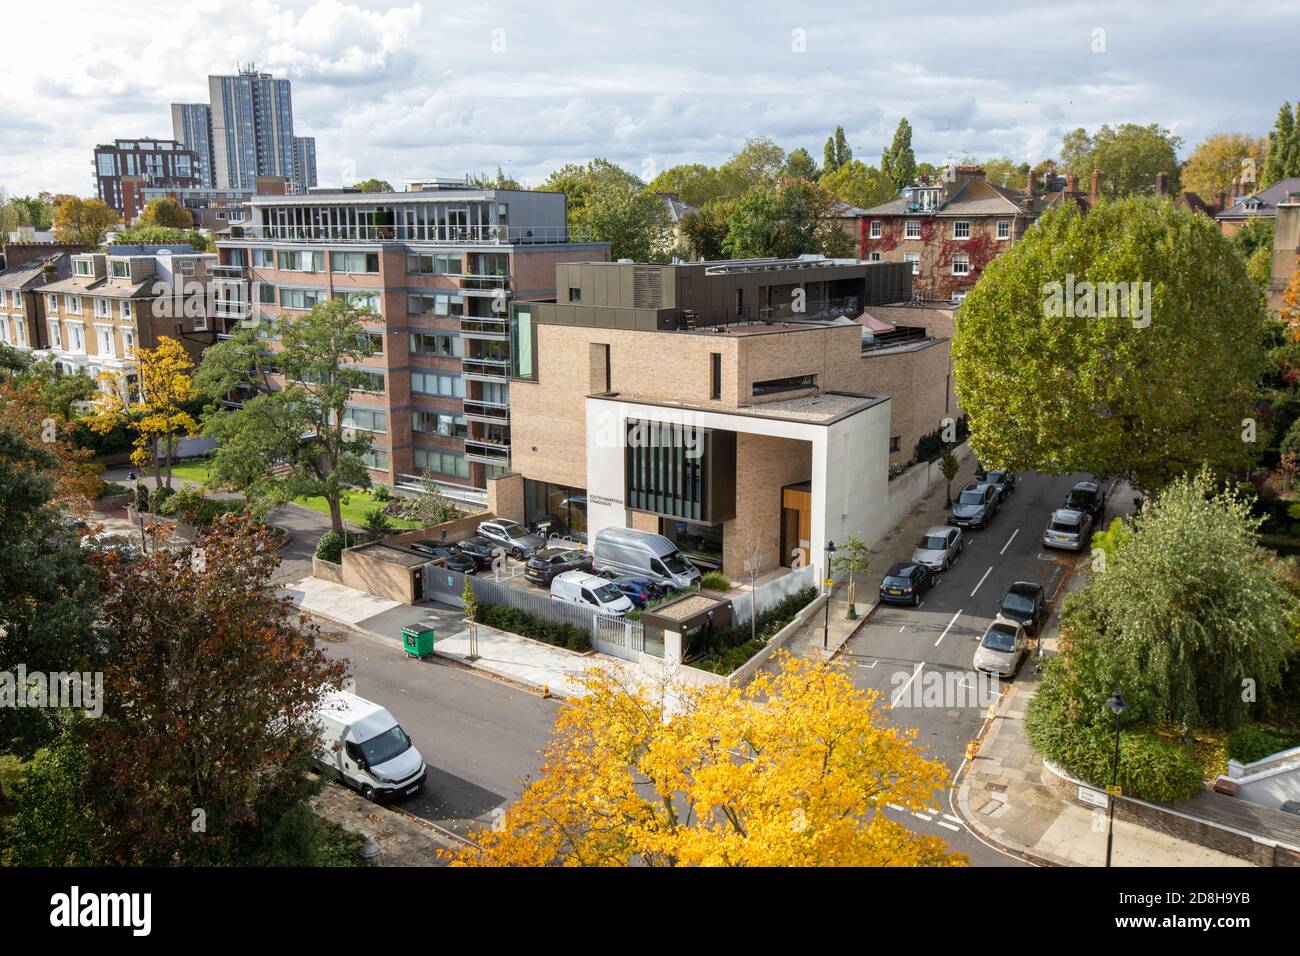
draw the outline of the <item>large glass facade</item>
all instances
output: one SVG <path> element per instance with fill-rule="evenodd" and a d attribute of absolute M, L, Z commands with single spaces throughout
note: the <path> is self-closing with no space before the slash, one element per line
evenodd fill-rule
<path fill-rule="evenodd" d="M 556 484 L 525 479 L 525 522 L 529 528 L 534 528 L 539 521 L 549 520 L 551 524 L 548 533 L 570 536 L 579 541 L 586 541 L 587 521 L 587 498 L 585 490 Z"/>
<path fill-rule="evenodd" d="M 707 569 L 720 569 L 723 562 L 724 533 L 722 524 L 705 524 L 664 518 L 660 520 L 660 532 L 677 546 L 694 563 Z"/>

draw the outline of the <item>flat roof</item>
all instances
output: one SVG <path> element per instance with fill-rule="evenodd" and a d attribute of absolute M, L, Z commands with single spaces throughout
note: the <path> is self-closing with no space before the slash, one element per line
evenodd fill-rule
<path fill-rule="evenodd" d="M 382 542 L 370 542 L 365 544 L 348 549 L 354 553 L 365 552 L 366 556 L 372 558 L 407 567 L 416 567 L 427 563 L 432 559 Z"/>
<path fill-rule="evenodd" d="M 761 403 L 753 403 L 732 408 L 720 408 L 714 405 L 653 398 L 630 393 L 595 393 L 587 397 L 595 399 L 750 418 L 767 418 L 828 426 L 838 420 L 890 400 L 888 396 L 872 396 L 838 392 L 819 392 L 797 398 Z"/>

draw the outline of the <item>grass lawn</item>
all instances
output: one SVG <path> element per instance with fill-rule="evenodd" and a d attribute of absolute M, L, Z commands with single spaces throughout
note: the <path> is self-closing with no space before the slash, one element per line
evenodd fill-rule
<path fill-rule="evenodd" d="M 364 525 L 365 513 L 378 505 L 368 491 L 352 491 L 347 495 L 348 500 L 342 503 L 341 509 L 344 520 L 358 526 Z M 197 484 L 203 484 L 208 479 L 208 463 L 204 460 L 196 460 L 173 467 L 172 473 L 175 478 Z M 323 497 L 295 499 L 296 503 L 328 516 L 330 508 Z M 402 530 L 422 527 L 420 522 L 391 518 L 394 527 Z"/>

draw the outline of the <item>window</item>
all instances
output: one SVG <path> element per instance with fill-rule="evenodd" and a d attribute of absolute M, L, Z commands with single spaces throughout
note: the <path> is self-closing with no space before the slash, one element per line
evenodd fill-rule
<path fill-rule="evenodd" d="M 278 268 L 283 271 L 314 272 L 323 272 L 325 268 L 325 255 L 323 251 L 283 251 L 278 251 Z"/>
<path fill-rule="evenodd" d="M 462 339 L 459 335 L 424 333 L 411 333 L 410 338 L 410 352 L 420 354 L 463 357 L 464 352 Z"/>
<path fill-rule="evenodd" d="M 389 466 L 389 454 L 388 449 L 372 447 L 366 452 L 360 456 L 363 462 L 370 468 L 382 470 L 387 470 Z"/>
<path fill-rule="evenodd" d="M 110 262 L 109 267 L 111 276 L 115 278 L 130 278 L 130 266 L 129 262 L 121 260 L 115 260 Z"/>
<path fill-rule="evenodd" d="M 367 331 L 361 333 L 359 337 L 359 344 L 362 349 L 368 350 L 370 355 L 382 355 L 384 350 L 384 336 L 382 332 L 373 332 Z"/>
<path fill-rule="evenodd" d="M 568 301 L 576 303 L 581 302 L 581 289 L 577 287 L 569 287 L 568 294 Z"/>
<path fill-rule="evenodd" d="M 195 272 L 195 264 L 193 260 L 189 259 L 182 259 L 177 262 L 178 271 L 183 275 L 192 276 Z"/>
<path fill-rule="evenodd" d="M 892 453 L 897 452 L 901 450 L 901 436 L 891 436 L 889 443 L 889 451 Z"/>
<path fill-rule="evenodd" d="M 78 259 L 74 261 L 74 274 L 81 276 L 89 276 L 93 275 L 93 265 L 91 261 L 86 259 Z"/>
<path fill-rule="evenodd" d="M 463 298 L 460 294 L 448 293 L 410 293 L 407 298 L 407 310 L 409 315 L 422 315 L 430 313 L 447 316 L 462 316 L 464 312 Z"/>
<path fill-rule="evenodd" d="M 717 352 L 711 354 L 711 370 L 710 399 L 717 400 L 721 398 L 722 371 L 721 366 L 722 354 Z"/>
<path fill-rule="evenodd" d="M 56 320 L 48 322 L 51 345 L 57 349 L 62 349 L 63 345 L 61 323 Z"/>
<path fill-rule="evenodd" d="M 120 332 L 123 343 L 124 355 L 128 357 L 134 355 L 134 330 L 127 327 L 121 327 Z"/>
<path fill-rule="evenodd" d="M 385 373 L 362 369 L 358 370 L 366 379 L 366 384 L 357 390 L 370 393 L 383 394 L 384 390 Z"/>
<path fill-rule="evenodd" d="M 998 220 L 996 226 L 996 238 L 999 240 L 1006 240 L 1010 238 L 1011 230 L 1011 224 L 1009 220 Z"/>
<path fill-rule="evenodd" d="M 193 330 L 197 332 L 202 331 L 207 331 L 208 327 L 207 314 L 201 313 L 194 317 L 194 321 Z"/>
<path fill-rule="evenodd" d="M 879 220 L 872 220 L 870 223 L 869 238 L 881 238 L 882 234 L 882 222 Z"/>
<path fill-rule="evenodd" d="M 115 355 L 113 330 L 111 326 L 96 325 L 97 352 L 102 356 L 112 357 Z"/>
<path fill-rule="evenodd" d="M 779 392 L 815 387 L 815 375 L 808 375 L 796 376 L 753 383 L 752 392 L 755 397 Z"/>
<path fill-rule="evenodd" d="M 457 254 L 407 254 L 407 274 L 454 275 L 462 274 L 461 256 Z"/>
<path fill-rule="evenodd" d="M 357 407 L 346 407 L 344 414 L 344 423 L 360 430 L 382 433 L 387 432 L 387 412 Z"/>
<path fill-rule="evenodd" d="M 252 252 L 252 265 L 257 268 L 266 268 L 270 269 L 275 267 L 275 255 L 272 249 L 254 249 Z"/>
<path fill-rule="evenodd" d="M 108 299 L 96 298 L 93 301 L 93 310 L 95 317 L 111 317 L 111 304 Z"/>
<path fill-rule="evenodd" d="M 467 434 L 467 425 L 465 417 L 446 413 L 415 411 L 412 415 L 412 429 L 416 432 L 444 437 L 464 438 Z"/>
<path fill-rule="evenodd" d="M 330 257 L 331 269 L 336 272 L 349 273 L 379 273 L 379 253 L 347 252 L 331 252 Z"/>
<path fill-rule="evenodd" d="M 325 300 L 326 295 L 323 290 L 315 290 L 280 288 L 280 305 L 286 309 L 308 310 L 318 303 Z"/>
<path fill-rule="evenodd" d="M 25 321 L 20 317 L 15 316 L 13 319 L 15 332 L 15 343 L 21 347 L 27 347 L 28 345 Z"/>
<path fill-rule="evenodd" d="M 10 294 L 11 307 L 14 312 L 23 312 L 23 302 L 21 290 L 15 289 Z"/>
<path fill-rule="evenodd" d="M 64 295 L 64 310 L 70 314 L 78 315 L 82 314 L 82 306 L 80 296 Z"/>
<path fill-rule="evenodd" d="M 970 222 L 963 220 L 955 220 L 953 223 L 953 239 L 967 239 L 970 235 Z"/>
<path fill-rule="evenodd" d="M 879 251 L 869 253 L 869 261 L 876 262 L 882 261 L 882 255 Z"/>
<path fill-rule="evenodd" d="M 965 254 L 959 254 L 954 255 L 952 266 L 952 274 L 957 275 L 965 275 L 969 273 L 970 269 L 969 257 Z"/>
<path fill-rule="evenodd" d="M 128 300 L 121 300 L 119 307 L 119 314 L 122 319 L 131 319 L 133 315 L 132 301 Z"/>
<path fill-rule="evenodd" d="M 954 292 L 951 297 L 951 301 L 958 304 L 962 302 L 966 296 L 967 292 Z"/>
<path fill-rule="evenodd" d="M 416 447 L 413 451 L 413 462 L 417 470 L 421 472 L 427 469 L 432 472 L 464 478 L 469 478 L 469 463 L 461 456 L 453 453 Z"/>
<path fill-rule="evenodd" d="M 920 221 L 914 220 L 909 220 L 905 222 L 904 239 L 921 239 L 921 225 Z"/>
<path fill-rule="evenodd" d="M 6 316 L 0 316 L 0 343 L 7 345 L 11 344 L 8 323 Z"/>
<path fill-rule="evenodd" d="M 276 286 L 265 283 L 257 282 L 257 299 L 259 303 L 272 305 L 276 304 L 277 294 Z"/>
<path fill-rule="evenodd" d="M 351 291 L 342 293 L 342 296 L 350 308 L 356 310 L 366 310 L 378 316 L 381 311 L 381 293 L 372 291 Z"/>
<path fill-rule="evenodd" d="M 57 312 L 59 308 L 59 298 L 57 294 L 47 294 L 47 311 L 52 312 Z"/>
<path fill-rule="evenodd" d="M 69 338 L 69 350 L 75 352 L 85 352 L 85 345 L 84 326 L 80 323 L 69 322 L 68 324 Z"/>
<path fill-rule="evenodd" d="M 912 274 L 917 276 L 920 272 L 920 253 L 905 253 L 904 260 L 912 264 Z"/>
<path fill-rule="evenodd" d="M 411 371 L 411 391 L 415 393 L 448 397 L 465 398 L 464 380 L 458 375 L 449 375 L 418 371 Z"/>

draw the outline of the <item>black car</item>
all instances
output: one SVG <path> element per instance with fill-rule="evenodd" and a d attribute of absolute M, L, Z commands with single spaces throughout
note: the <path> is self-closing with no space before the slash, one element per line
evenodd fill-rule
<path fill-rule="evenodd" d="M 431 540 L 409 542 L 408 547 L 419 554 L 428 556 L 435 559 L 443 559 L 445 566 L 449 569 L 460 573 L 471 574 L 477 569 L 474 559 L 453 547 Z"/>
<path fill-rule="evenodd" d="M 534 553 L 525 564 L 524 575 L 529 581 L 549 588 L 551 581 L 558 575 L 573 570 L 590 571 L 592 564 L 591 553 L 580 549 L 545 548 Z"/>
<path fill-rule="evenodd" d="M 473 560 L 477 568 L 486 569 L 491 567 L 495 553 L 501 546 L 491 540 L 478 536 L 473 536 L 456 543 L 454 548 Z"/>
<path fill-rule="evenodd" d="M 662 598 L 667 592 L 663 586 L 649 579 L 631 575 L 626 575 L 613 578 L 611 582 L 618 590 L 629 598 L 637 608 L 645 608 L 650 601 Z"/>
<path fill-rule="evenodd" d="M 1045 590 L 1041 584 L 1025 581 L 1016 581 L 1010 586 L 999 607 L 998 616 L 1021 624 L 1029 634 L 1038 635 L 1047 613 L 1047 602 Z"/>
<path fill-rule="evenodd" d="M 986 483 L 968 483 L 950 507 L 948 523 L 961 527 L 984 528 L 998 508 L 999 494 L 996 486 Z"/>
<path fill-rule="evenodd" d="M 934 573 L 926 565 L 910 562 L 902 562 L 894 564 L 881 582 L 880 589 L 880 601 L 888 603 L 919 605 L 924 594 L 933 586 L 935 579 Z"/>
<path fill-rule="evenodd" d="M 1001 470 L 988 471 L 982 480 L 987 483 L 994 485 L 998 490 L 1000 500 L 1004 500 L 1015 491 L 1017 479 L 1015 471 Z"/>
<path fill-rule="evenodd" d="M 1101 528 L 1106 506 L 1105 491 L 1097 481 L 1083 481 L 1075 484 L 1067 496 L 1064 507 L 1068 509 L 1086 512 L 1091 515 L 1094 527 Z"/>

